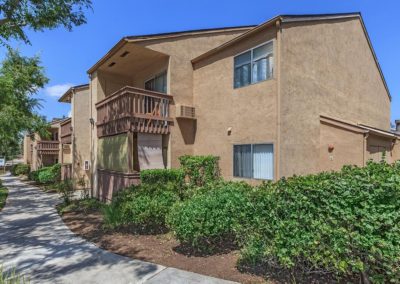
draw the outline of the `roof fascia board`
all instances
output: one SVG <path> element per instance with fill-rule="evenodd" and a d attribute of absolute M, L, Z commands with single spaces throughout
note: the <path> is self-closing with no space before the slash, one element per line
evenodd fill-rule
<path fill-rule="evenodd" d="M 124 37 L 115 45 L 97 62 L 86 72 L 91 75 L 101 65 L 108 59 L 111 57 L 127 43 L 146 42 L 146 41 L 161 40 L 186 36 L 195 35 L 220 33 L 228 31 L 248 30 L 256 26 L 241 26 L 236 28 L 234 27 L 216 29 L 198 30 L 189 31 L 183 32 L 170 33 L 154 34 L 153 35 Z"/>

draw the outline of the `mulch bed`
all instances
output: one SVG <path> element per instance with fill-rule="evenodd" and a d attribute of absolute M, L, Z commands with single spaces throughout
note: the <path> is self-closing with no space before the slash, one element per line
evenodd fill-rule
<path fill-rule="evenodd" d="M 212 255 L 194 255 L 189 251 L 182 248 L 179 243 L 169 234 L 149 235 L 135 234 L 127 232 L 104 230 L 102 216 L 100 212 L 93 212 L 89 213 L 79 212 L 66 212 L 62 217 L 66 225 L 76 234 L 104 249 L 120 255 L 127 256 L 132 258 L 177 268 L 214 277 L 235 281 L 242 283 L 266 283 L 262 277 L 246 273 L 242 273 L 236 268 L 236 264 L 238 257 L 238 251 L 233 251 Z"/>

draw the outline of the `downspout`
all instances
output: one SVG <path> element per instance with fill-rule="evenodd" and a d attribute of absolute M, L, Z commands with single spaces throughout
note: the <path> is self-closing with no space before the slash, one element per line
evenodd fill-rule
<path fill-rule="evenodd" d="M 74 181 L 75 165 L 75 161 L 74 157 L 75 157 L 74 153 L 75 149 L 75 124 L 74 126 L 75 120 L 75 108 L 74 104 L 75 96 L 75 91 L 76 90 L 72 89 L 71 102 L 72 111 L 71 118 L 71 125 L 72 129 L 71 138 L 71 155 L 72 153 L 71 162 L 71 176 L 73 183 Z"/>
<path fill-rule="evenodd" d="M 274 63 L 276 72 L 277 84 L 276 112 L 277 113 L 276 136 L 276 142 L 274 146 L 275 158 L 275 180 L 278 180 L 280 177 L 280 164 L 281 156 L 280 152 L 281 144 L 281 90 L 281 62 L 280 57 L 281 59 L 281 35 L 282 31 L 281 26 L 281 21 L 280 19 L 276 21 L 277 35 L 276 53 L 277 53 L 275 62 Z"/>
<path fill-rule="evenodd" d="M 92 74 L 89 74 L 89 78 L 90 84 L 89 83 L 90 97 L 90 142 L 90 160 L 89 169 L 90 181 L 91 197 L 94 197 L 93 176 L 93 126 L 91 122 L 93 118 L 92 117 L 93 113 L 92 109 L 92 99 L 93 101 L 92 94 Z"/>
<path fill-rule="evenodd" d="M 363 148 L 363 165 L 366 166 L 367 159 L 366 155 L 367 157 L 367 141 L 369 136 L 369 132 L 366 132 L 365 134 L 364 132 Z"/>

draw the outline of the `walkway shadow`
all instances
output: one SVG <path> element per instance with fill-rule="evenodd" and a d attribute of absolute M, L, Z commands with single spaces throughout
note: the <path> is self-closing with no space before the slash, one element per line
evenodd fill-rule
<path fill-rule="evenodd" d="M 55 209 L 55 205 L 59 202 L 58 196 L 54 194 L 46 194 L 35 187 L 21 183 L 18 178 L 7 176 L 1 176 L 3 183 L 9 190 L 9 199 L 4 209 L 0 213 L 0 258 L 6 271 L 15 267 L 19 273 L 28 274 L 32 283 L 54 282 L 85 283 L 110 283 L 133 282 L 138 279 L 144 280 L 164 268 L 155 264 L 134 260 L 99 249 L 93 244 L 89 243 L 72 233 L 65 225 Z"/>

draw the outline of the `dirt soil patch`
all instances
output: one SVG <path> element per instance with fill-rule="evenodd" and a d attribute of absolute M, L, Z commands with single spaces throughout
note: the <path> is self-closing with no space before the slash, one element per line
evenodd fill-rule
<path fill-rule="evenodd" d="M 203 256 L 191 255 L 180 248 L 179 243 L 170 234 L 150 235 L 141 235 L 118 231 L 103 230 L 103 220 L 100 212 L 82 213 L 84 212 L 66 212 L 62 217 L 66 225 L 76 234 L 104 249 L 118 254 L 141 260 L 181 269 L 215 277 L 243 283 L 266 283 L 262 277 L 250 274 L 242 273 L 236 268 L 236 264 L 238 257 L 238 251 L 215 255 Z"/>

